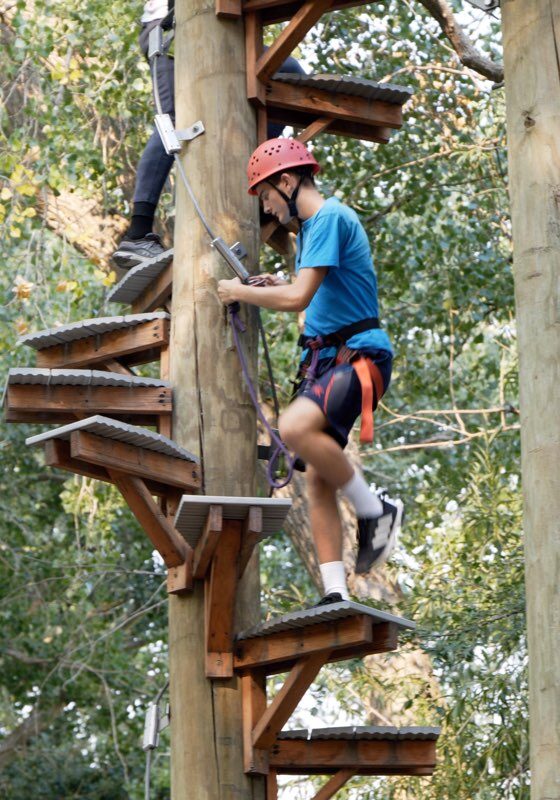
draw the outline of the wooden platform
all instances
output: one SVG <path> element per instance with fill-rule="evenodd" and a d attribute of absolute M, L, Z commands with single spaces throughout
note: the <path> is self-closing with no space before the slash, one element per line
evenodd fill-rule
<path fill-rule="evenodd" d="M 172 487 L 185 491 L 198 491 L 201 485 L 200 472 L 200 462 L 198 458 L 166 437 L 149 430 L 97 415 L 27 438 L 26 445 L 44 445 L 47 465 L 113 483 L 112 469 L 145 479 L 147 487 L 156 495 L 166 497 L 173 493 Z"/>
<path fill-rule="evenodd" d="M 117 374 L 109 371 L 69 369 L 12 368 L 9 373 L 4 395 L 5 420 L 9 422 L 73 422 L 77 418 L 97 412 L 124 419 L 136 417 L 143 424 L 157 425 L 160 417 L 172 415 L 172 394 L 170 384 L 164 380 Z"/>
<path fill-rule="evenodd" d="M 137 314 L 89 319 L 26 335 L 19 339 L 18 344 L 30 347 L 37 351 L 37 366 L 48 368 L 77 367 L 111 364 L 117 359 L 122 366 L 130 367 L 160 359 L 162 349 L 167 348 L 169 341 L 170 315 L 164 311 L 146 314 Z"/>
<path fill-rule="evenodd" d="M 234 667 L 240 672 L 257 668 L 262 669 L 268 674 L 283 672 L 292 668 L 297 661 L 303 657 L 326 651 L 329 663 L 350 658 L 361 657 L 373 653 L 388 652 L 397 648 L 399 631 L 415 628 L 415 622 L 351 601 L 343 601 L 331 605 L 305 609 L 278 617 L 246 631 L 239 632 L 236 637 Z"/>
<path fill-rule="evenodd" d="M 319 118 L 330 121 L 323 131 L 330 134 L 347 136 L 382 143 L 388 142 L 392 132 L 402 126 L 402 106 L 412 95 L 411 89 L 354 77 L 321 74 L 315 75 L 303 75 L 288 73 L 276 73 L 266 88 L 266 110 L 269 121 L 306 128 Z"/>
<path fill-rule="evenodd" d="M 308 730 L 283 731 L 279 733 L 270 753 L 269 767 L 280 774 L 320 774 L 329 775 L 344 770 L 350 770 L 352 775 L 431 775 L 436 765 L 436 743 L 441 729 L 433 727 L 413 727 L 401 728 L 391 727 L 343 727 Z"/>
<path fill-rule="evenodd" d="M 206 496 L 184 496 L 181 501 L 175 519 L 175 526 L 192 548 L 196 547 L 203 535 L 209 512 L 212 506 L 218 506 L 222 508 L 223 519 L 240 521 L 245 520 L 252 508 L 259 508 L 262 512 L 262 536 L 266 537 L 279 531 L 291 507 L 291 500 L 286 498 L 236 497 Z"/>
<path fill-rule="evenodd" d="M 172 278 L 173 250 L 169 249 L 154 259 L 146 260 L 129 270 L 121 280 L 108 294 L 106 301 L 130 304 L 134 313 L 143 313 L 153 311 L 164 306 L 169 303 L 172 295 Z"/>

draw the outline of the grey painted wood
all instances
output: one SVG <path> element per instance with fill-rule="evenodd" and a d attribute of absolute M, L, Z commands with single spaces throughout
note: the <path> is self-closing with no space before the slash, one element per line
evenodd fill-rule
<path fill-rule="evenodd" d="M 373 740 L 437 740 L 440 734 L 440 727 L 408 727 L 398 728 L 390 726 L 354 726 L 352 727 L 334 727 L 319 729 L 285 731 L 278 733 L 278 738 L 288 740 Z"/>
<path fill-rule="evenodd" d="M 162 435 L 141 427 L 129 424 L 100 415 L 96 415 L 91 417 L 53 429 L 26 439 L 26 445 L 37 445 L 52 439 L 59 439 L 68 440 L 74 431 L 86 431 L 101 437 L 119 441 L 144 449 L 155 451 L 169 456 L 200 464 L 199 458 L 166 437 Z"/>
<path fill-rule="evenodd" d="M 134 327 L 142 323 L 163 319 L 171 319 L 167 312 L 155 312 L 144 314 L 136 314 L 88 319 L 66 325 L 28 334 L 19 338 L 18 344 L 32 347 L 38 351 L 52 346 L 63 344 L 125 328 Z"/>
<path fill-rule="evenodd" d="M 71 385 L 94 386 L 129 387 L 153 387 L 170 388 L 170 383 L 161 379 L 145 378 L 137 376 L 130 376 L 108 371 L 76 369 L 10 368 L 8 376 L 8 385 L 38 385 Z"/>
<path fill-rule="evenodd" d="M 129 270 L 119 283 L 107 294 L 107 302 L 117 302 L 125 304 L 133 303 L 140 295 L 161 273 L 173 259 L 173 249 L 169 249 L 156 258 L 147 260 Z"/>
<path fill-rule="evenodd" d="M 399 105 L 403 105 L 413 94 L 413 88 L 399 86 L 387 83 L 378 83 L 373 81 L 352 76 L 342 76 L 326 74 L 308 75 L 302 75 L 295 73 L 279 73 L 275 74 L 273 80 L 280 82 L 321 89 L 335 93 L 341 93 L 363 97 L 370 100 L 375 100 Z"/>
<path fill-rule="evenodd" d="M 414 622 L 368 606 L 350 601 L 343 601 L 333 604 L 306 609 L 281 616 L 245 631 L 239 633 L 236 638 L 240 640 L 258 638 L 289 629 L 302 628 L 316 624 L 333 621 L 354 616 L 367 615 L 379 623 L 390 622 L 401 628 L 414 629 L 416 626 Z"/>
<path fill-rule="evenodd" d="M 194 549 L 202 534 L 210 505 L 219 505 L 223 507 L 224 518 L 238 520 L 245 519 L 250 508 L 255 506 L 263 509 L 263 535 L 268 536 L 280 531 L 291 506 L 291 500 L 286 498 L 201 496 L 184 495 L 180 503 L 174 522 L 176 528 Z"/>

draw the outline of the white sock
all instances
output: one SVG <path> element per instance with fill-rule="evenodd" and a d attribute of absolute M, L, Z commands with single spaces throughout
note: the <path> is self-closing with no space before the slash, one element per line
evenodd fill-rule
<path fill-rule="evenodd" d="M 340 488 L 340 492 L 353 504 L 357 517 L 379 517 L 383 512 L 383 507 L 381 501 L 378 496 L 371 491 L 361 472 L 355 470 L 354 475 L 348 482 Z"/>
<path fill-rule="evenodd" d="M 336 592 L 340 593 L 344 600 L 349 600 L 349 596 L 346 581 L 346 576 L 343 561 L 333 561 L 324 563 L 319 565 L 324 587 L 325 595 Z"/>

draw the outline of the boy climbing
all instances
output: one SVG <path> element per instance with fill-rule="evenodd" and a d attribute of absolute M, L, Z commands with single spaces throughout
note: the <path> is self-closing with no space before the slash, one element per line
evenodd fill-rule
<path fill-rule="evenodd" d="M 383 491 L 372 492 L 360 471 L 355 470 L 343 451 L 356 418 L 362 413 L 362 441 L 370 441 L 373 435 L 372 412 L 390 383 L 392 352 L 388 335 L 379 327 L 376 277 L 367 236 L 355 212 L 334 197 L 325 199 L 316 188 L 314 178 L 321 168 L 309 150 L 297 140 L 276 138 L 266 141 L 255 150 L 248 164 L 249 192 L 258 196 L 263 210 L 283 224 L 296 217 L 300 225 L 297 241 L 295 281 L 289 283 L 271 275 L 260 276 L 266 285 L 245 285 L 237 278 L 219 281 L 218 294 L 224 305 L 239 301 L 278 311 L 306 311 L 304 332 L 299 341 L 303 349 L 295 398 L 278 420 L 282 439 L 306 464 L 311 528 L 317 552 L 325 593 L 319 605 L 349 599 L 342 554 L 342 526 L 336 500 L 337 490 L 353 504 L 357 517 L 358 549 L 356 571 L 361 574 L 385 562 L 395 545 L 402 519 L 403 507 L 401 500 L 390 500 Z"/>

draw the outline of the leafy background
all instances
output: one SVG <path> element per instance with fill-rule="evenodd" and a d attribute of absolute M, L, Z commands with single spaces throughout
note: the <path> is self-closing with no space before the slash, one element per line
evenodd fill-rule
<path fill-rule="evenodd" d="M 410 646 L 421 646 L 432 668 L 385 681 L 382 667 L 353 662 L 323 672 L 299 721 L 376 723 L 376 696 L 389 695 L 419 724 L 442 724 L 438 768 L 433 779 L 355 779 L 339 793 L 340 798 L 513 799 L 529 798 L 522 543 L 515 328 L 507 190 L 503 91 L 462 66 L 421 4 L 390 0 L 325 16 L 297 53 L 308 67 L 413 86 L 402 131 L 385 147 L 322 135 L 313 144 L 324 169 L 320 187 L 356 207 L 371 239 L 381 290 L 382 314 L 397 352 L 393 386 L 377 419 L 377 444 L 361 451 L 366 476 L 404 498 L 408 514 L 401 545 L 387 572 L 403 591 L 399 611 L 420 625 Z M 7 798 L 141 798 L 145 760 L 140 745 L 145 707 L 166 681 L 166 627 L 164 570 L 112 487 L 43 469 L 41 453 L 21 446 L 34 427 L 3 425 L 0 452 L 0 568 L 1 584 L 0 793 Z M 16 344 L 19 334 L 108 312 L 104 298 L 114 278 L 107 257 L 129 211 L 136 162 L 151 125 L 149 73 L 137 50 L 139 3 L 37 1 L 0 4 L 3 61 L 0 118 L 0 230 L 4 267 L 0 275 L 2 369 L 32 364 L 32 354 Z M 315 590 L 287 537 L 263 547 L 263 608 L 272 613 L 315 600 Z M 266 315 L 279 387 L 286 401 L 295 354 L 296 323 L 279 315 Z M 483 52 L 500 59 L 499 20 L 453 3 L 462 23 Z M 153 771 L 153 797 L 169 797 L 168 742 L 164 733 Z M 172 183 L 161 201 L 160 230 L 173 235 Z M 291 780 L 282 791 L 282 800 L 312 797 L 311 782 Z M 78 210 L 78 222 L 52 213 L 59 205 Z M 265 247 L 261 266 L 271 269 L 279 258 Z"/>

